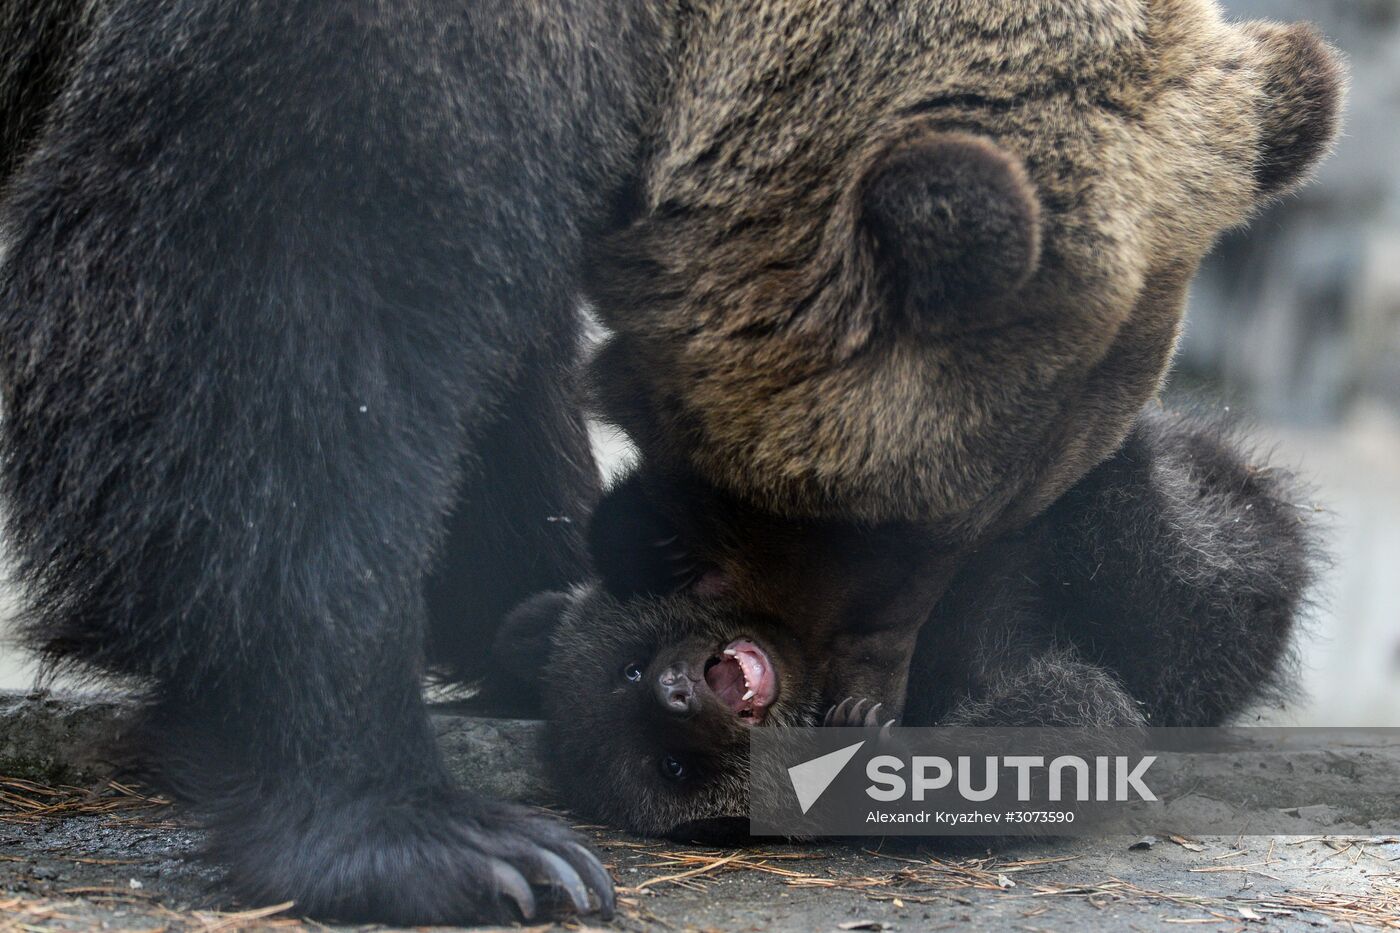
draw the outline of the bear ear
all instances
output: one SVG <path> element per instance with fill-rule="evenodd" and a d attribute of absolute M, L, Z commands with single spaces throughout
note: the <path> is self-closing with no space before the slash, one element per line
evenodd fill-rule
<path fill-rule="evenodd" d="M 1341 106 L 1346 86 L 1346 70 L 1339 55 L 1309 24 L 1285 25 L 1255 22 L 1243 27 L 1255 44 L 1258 65 L 1264 80 L 1261 146 L 1254 170 L 1261 198 L 1283 195 L 1300 185 L 1333 144 L 1339 128 Z"/>
<path fill-rule="evenodd" d="M 544 592 L 531 597 L 511 611 L 499 628 L 490 651 L 486 674 L 477 685 L 477 692 L 464 704 L 473 714 L 494 717 L 523 718 L 541 718 L 545 667 L 550 658 L 553 636 L 575 599 L 571 594 L 560 592 Z"/>
<path fill-rule="evenodd" d="M 1034 273 L 1040 258 L 1040 205 L 1032 182 L 1020 160 L 983 137 L 924 128 L 903 137 L 878 156 L 867 173 L 862 194 L 863 225 L 873 241 L 878 265 L 899 306 L 907 310 L 916 325 L 939 325 L 948 311 L 975 307 L 1020 289 Z"/>

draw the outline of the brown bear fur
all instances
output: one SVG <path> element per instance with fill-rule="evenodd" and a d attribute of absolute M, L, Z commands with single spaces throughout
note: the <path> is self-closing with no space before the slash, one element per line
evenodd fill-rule
<path fill-rule="evenodd" d="M 1208 0 L 903 3 L 897 16 L 875 3 L 769 3 L 696 5 L 665 117 L 654 129 L 632 218 L 598 246 L 588 274 L 599 314 L 615 333 L 592 365 L 599 408 L 641 447 L 642 467 L 634 482 L 685 554 L 684 565 L 716 568 L 736 606 L 749 615 L 801 620 L 807 637 L 830 642 L 836 681 L 894 709 L 902 703 L 910 654 L 927 613 L 977 546 L 1023 526 L 1120 445 L 1135 416 L 1158 390 L 1178 339 L 1188 282 L 1217 235 L 1300 182 L 1334 139 L 1344 81 L 1340 60 L 1310 27 L 1228 23 Z"/>
<path fill-rule="evenodd" d="M 1024 522 L 1119 444 L 1137 411 L 1157 390 L 1176 343 L 1189 279 L 1216 236 L 1299 182 L 1335 135 L 1343 78 L 1337 57 L 1310 28 L 1227 23 L 1209 0 L 989 2 L 825 3 L 768 0 L 750 4 L 696 3 L 685 28 L 687 48 L 639 183 L 636 215 L 597 251 L 590 278 L 599 313 L 615 334 L 595 365 L 601 409 L 631 435 L 660 473 L 690 473 L 756 506 L 781 515 L 878 521 L 915 519 L 967 540 Z"/>

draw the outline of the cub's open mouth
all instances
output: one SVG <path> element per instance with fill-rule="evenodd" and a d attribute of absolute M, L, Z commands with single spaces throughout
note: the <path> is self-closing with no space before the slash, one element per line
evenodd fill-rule
<path fill-rule="evenodd" d="M 765 651 L 748 639 L 738 639 L 723 648 L 719 656 L 714 657 L 705 666 L 705 681 L 718 698 L 732 709 L 742 722 L 751 725 L 760 725 L 777 696 L 778 681 L 775 667 Z"/>

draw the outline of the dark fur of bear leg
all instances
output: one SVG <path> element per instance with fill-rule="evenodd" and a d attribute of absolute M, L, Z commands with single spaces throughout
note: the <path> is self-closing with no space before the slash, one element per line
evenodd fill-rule
<path fill-rule="evenodd" d="M 993 728 L 1068 727 L 1091 729 L 1137 728 L 1144 724 L 1142 710 L 1112 670 L 1086 660 L 1072 639 L 1057 631 L 1054 607 L 1046 598 L 1042 568 L 1046 561 L 1043 542 L 1033 535 L 1016 535 L 993 544 L 970 560 L 938 605 L 922 632 L 914 659 L 905 725 Z"/>
<path fill-rule="evenodd" d="M 556 340 L 559 350 L 540 354 L 499 409 L 479 449 L 490 452 L 483 462 L 468 465 L 461 498 L 448 523 L 448 535 L 425 587 L 429 613 L 428 664 L 446 679 L 465 681 L 487 674 L 486 652 L 504 619 L 517 604 L 535 592 L 563 589 L 588 578 L 584 530 L 601 485 L 576 385 L 577 329 L 571 326 Z"/>
<path fill-rule="evenodd" d="M 151 698 L 129 746 L 156 780 L 205 820 L 234 891 L 250 903 L 294 901 L 298 911 L 329 918 L 415 924 L 518 919 L 611 904 L 611 882 L 598 862 L 557 819 L 457 790 L 440 761 L 421 694 L 426 616 L 423 586 L 463 474 L 462 463 L 489 456 L 486 427 L 557 317 L 571 313 L 569 281 L 547 235 L 522 227 L 508 244 L 473 243 L 484 209 L 468 202 L 444 140 L 382 94 L 407 85 L 386 59 L 343 54 L 405 29 L 404 49 L 442 32 L 396 4 L 381 8 L 390 25 L 310 4 L 227 4 L 131 2 L 103 17 L 36 149 L 4 191 L 5 258 L 0 267 L 0 393 L 5 403 L 0 481 L 28 642 L 55 662 L 127 677 Z M 528 167 L 475 186 L 530 216 Z M 529 276 L 490 276 L 482 263 L 514 250 Z"/>
<path fill-rule="evenodd" d="M 228 883 L 250 904 L 295 900 L 297 911 L 322 917 L 413 925 L 453 923 L 464 917 L 510 920 L 611 909 L 611 883 L 605 870 L 563 823 L 539 810 L 474 796 L 456 788 L 441 766 L 412 671 L 401 668 L 402 652 L 382 643 L 379 663 L 354 672 L 362 679 L 353 687 L 312 680 L 313 672 L 280 689 L 267 683 L 261 696 L 248 692 L 251 674 L 186 689 L 161 688 L 126 743 L 144 767 L 140 773 L 184 802 L 209 830 L 208 855 L 228 869 Z"/>
<path fill-rule="evenodd" d="M 935 610 L 921 637 L 909 699 L 917 721 L 937 722 L 966 698 L 981 709 L 980 717 L 1027 725 L 1060 720 L 1051 685 L 1083 675 L 1085 688 L 1110 675 L 1153 727 L 1223 725 L 1258 699 L 1288 694 L 1289 647 L 1320 563 L 1315 513 L 1289 473 L 1254 462 L 1230 429 L 1209 421 L 1147 410 L 1123 446 L 1025 529 L 987 546 L 973 558 Z M 1072 670 L 1091 658 L 1095 672 Z"/>
<path fill-rule="evenodd" d="M 62 91 L 72 59 L 72 52 L 88 38 L 93 20 L 98 16 L 100 5 L 86 0 L 7 0 L 0 8 L 0 35 L 4 50 L 0 57 L 0 141 L 0 190 L 12 171 L 18 167 L 40 134 L 47 112 L 53 101 Z"/>
<path fill-rule="evenodd" d="M 988 729 L 1023 729 L 1046 727 L 1061 731 L 1043 736 L 1043 745 L 1036 735 L 1023 735 L 1016 744 L 1016 754 L 1042 756 L 1047 760 L 1069 753 L 1088 760 L 1132 754 L 1141 747 L 1145 720 L 1140 707 L 1111 673 L 1078 657 L 1072 650 L 1055 648 L 1029 656 L 1013 650 L 985 655 L 979 665 L 983 688 L 962 699 L 936 725 L 949 728 Z M 984 836 L 939 838 L 936 845 L 946 852 L 960 852 L 1010 846 L 1031 838 L 1053 838 L 1054 833 L 1037 833 L 1016 837 Z M 1070 802 L 1050 802 L 1048 782 L 1042 774 L 1032 780 L 1028 805 L 1057 809 L 1078 809 Z"/>

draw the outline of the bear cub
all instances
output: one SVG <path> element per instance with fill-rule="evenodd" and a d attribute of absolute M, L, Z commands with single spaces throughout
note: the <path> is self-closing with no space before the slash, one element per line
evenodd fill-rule
<path fill-rule="evenodd" d="M 602 582 L 529 600 L 513 614 L 496 645 L 504 671 L 550 721 L 549 755 L 554 778 L 569 804 L 581 814 L 649 835 L 693 835 L 695 827 L 747 814 L 747 729 L 764 725 L 883 724 L 1002 727 L 1055 726 L 1095 729 L 1223 725 L 1255 701 L 1285 693 L 1288 647 L 1318 561 L 1312 514 L 1290 474 L 1252 462 L 1231 431 L 1215 423 L 1149 409 L 1141 414 L 1125 444 L 1033 522 L 984 546 L 963 564 L 919 631 L 903 703 L 846 702 L 823 714 L 855 691 L 831 675 L 830 641 L 808 637 L 804 619 L 755 615 L 735 610 L 714 570 L 682 566 L 681 586 L 639 592 L 632 567 L 613 567 L 616 554 L 596 554 Z M 671 549 L 681 543 L 666 536 L 652 541 Z M 613 495 L 634 496 L 626 482 Z"/>

